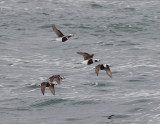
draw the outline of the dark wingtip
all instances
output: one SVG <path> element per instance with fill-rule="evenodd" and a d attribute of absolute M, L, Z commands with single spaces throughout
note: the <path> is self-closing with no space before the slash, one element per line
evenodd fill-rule
<path fill-rule="evenodd" d="M 111 79 L 112 77 L 112 71 L 110 75 L 109 75 Z"/>
<path fill-rule="evenodd" d="M 97 77 L 98 75 L 98 73 L 96 72 Z"/>
<path fill-rule="evenodd" d="M 42 94 L 44 97 L 44 92 L 42 90 Z"/>

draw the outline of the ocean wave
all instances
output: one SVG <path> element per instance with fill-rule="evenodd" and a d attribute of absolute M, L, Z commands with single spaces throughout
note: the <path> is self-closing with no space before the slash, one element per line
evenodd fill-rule
<path fill-rule="evenodd" d="M 36 102 L 30 105 L 30 106 L 35 108 L 36 107 L 47 107 L 48 106 L 49 107 L 53 105 L 58 104 L 69 102 L 71 100 L 66 99 L 54 98 L 50 99 L 42 100 L 38 101 L 34 101 Z"/>

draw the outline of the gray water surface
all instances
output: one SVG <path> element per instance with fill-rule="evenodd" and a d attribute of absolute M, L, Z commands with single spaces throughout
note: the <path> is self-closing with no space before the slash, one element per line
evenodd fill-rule
<path fill-rule="evenodd" d="M 160 27 L 160 0 L 144 0 L 140 1 L 136 0 L 82 0 L 26 0 L 1 0 L 0 3 L 0 89 L 0 123 L 3 124 L 85 124 L 160 124 L 160 62 L 160 33 L 159 35 Z M 47 87 L 46 89 L 45 96 L 43 96 L 39 85 L 53 74 L 60 74 L 66 78 L 61 81 L 61 85 L 55 86 L 56 94 L 54 97 Z M 86 52 L 95 54 L 95 58 L 101 59 L 100 62 L 88 66 L 76 63 L 83 61 L 83 57 L 75 53 L 79 51 Z M 64 43 L 55 41 L 56 35 L 52 30 L 51 25 L 54 24 L 65 34 L 73 33 L 75 35 Z M 111 70 L 113 77 L 111 80 L 104 71 L 100 71 L 98 78 L 93 68 L 99 63 L 112 64 Z M 111 119 L 107 119 L 109 115 L 114 115 Z"/>

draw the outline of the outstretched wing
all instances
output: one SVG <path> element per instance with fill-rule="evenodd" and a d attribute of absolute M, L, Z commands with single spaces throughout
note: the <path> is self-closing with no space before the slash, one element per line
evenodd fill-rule
<path fill-rule="evenodd" d="M 42 84 L 41 82 L 41 90 L 43 95 L 44 95 L 46 86 L 47 84 L 47 82 L 43 82 Z"/>
<path fill-rule="evenodd" d="M 98 77 L 100 65 L 98 65 L 95 67 L 95 71 Z"/>
<path fill-rule="evenodd" d="M 54 76 L 54 75 L 50 77 L 49 78 L 50 83 L 52 83 L 55 77 Z"/>
<path fill-rule="evenodd" d="M 60 78 L 57 78 L 56 80 L 59 85 L 60 83 Z"/>
<path fill-rule="evenodd" d="M 55 95 L 54 83 L 53 85 L 52 83 L 49 87 L 49 88 L 53 95 Z"/>
<path fill-rule="evenodd" d="M 84 60 L 88 60 L 92 58 L 93 58 L 94 54 L 90 54 L 83 52 L 77 52 L 77 54 L 79 54 L 83 56 L 84 58 Z"/>
<path fill-rule="evenodd" d="M 106 72 L 111 79 L 112 77 L 112 71 L 111 73 L 110 68 L 108 64 L 105 69 Z"/>
<path fill-rule="evenodd" d="M 56 28 L 56 27 L 53 23 L 52 27 L 53 31 L 57 34 L 58 37 L 63 37 L 64 36 L 62 32 Z"/>

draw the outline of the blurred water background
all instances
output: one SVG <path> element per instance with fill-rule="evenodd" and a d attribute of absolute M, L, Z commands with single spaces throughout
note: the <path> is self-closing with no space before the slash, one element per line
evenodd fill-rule
<path fill-rule="evenodd" d="M 86 124 L 158 124 L 160 123 L 160 40 L 160 0 L 66 0 L 0 0 L 0 92 L 0 123 L 3 124 Z M 54 74 L 59 74 L 66 78 L 60 82 L 62 84 L 55 87 L 56 95 L 52 95 L 47 87 L 45 96 L 42 95 L 39 84 Z M 76 64 L 83 60 L 82 56 L 77 54 L 78 51 L 86 52 L 95 54 L 95 58 L 101 59 L 100 62 L 89 66 L 80 64 Z M 65 34 L 73 33 L 75 36 L 63 43 L 55 41 L 56 35 L 52 30 L 51 25 L 54 24 Z M 111 70 L 113 75 L 111 80 L 104 71 L 100 71 L 98 78 L 93 68 L 99 63 L 108 64 L 112 64 Z M 109 115 L 114 115 L 111 119 L 107 119 Z"/>

